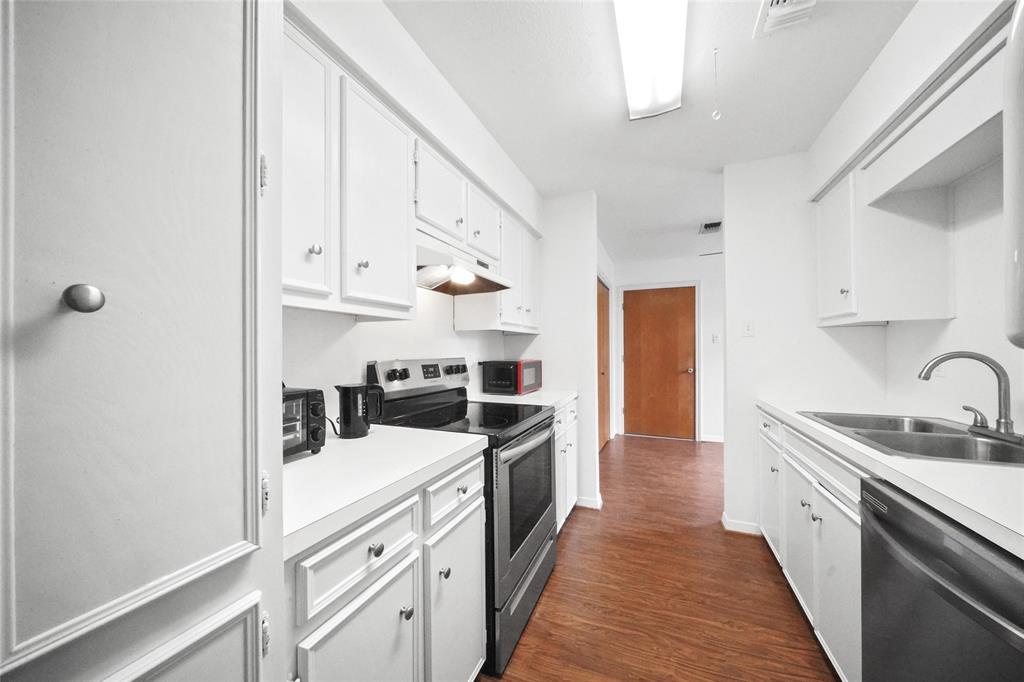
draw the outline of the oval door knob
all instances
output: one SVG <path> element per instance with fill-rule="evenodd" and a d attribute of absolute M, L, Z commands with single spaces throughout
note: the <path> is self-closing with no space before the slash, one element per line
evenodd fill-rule
<path fill-rule="evenodd" d="M 405 621 L 411 620 L 414 614 L 414 607 L 410 606 L 400 608 L 400 615 Z"/>
<path fill-rule="evenodd" d="M 449 579 L 451 575 L 451 567 L 445 567 L 439 571 L 439 575 L 444 579 Z"/>
<path fill-rule="evenodd" d="M 384 548 L 384 543 L 377 542 L 379 543 L 374 543 L 369 546 L 369 552 L 375 557 L 379 558 L 383 554 Z"/>
<path fill-rule="evenodd" d="M 105 295 L 99 288 L 92 285 L 84 284 L 75 284 L 64 289 L 61 297 L 63 302 L 70 308 L 78 312 L 87 313 L 95 312 L 101 309 L 105 303 Z"/>

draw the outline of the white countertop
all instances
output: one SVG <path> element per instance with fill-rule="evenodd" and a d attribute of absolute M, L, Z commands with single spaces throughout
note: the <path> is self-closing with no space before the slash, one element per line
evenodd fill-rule
<path fill-rule="evenodd" d="M 1019 557 L 1024 558 L 1024 467 L 983 463 L 893 456 L 874 449 L 824 425 L 798 414 L 796 410 L 759 400 L 757 406 L 780 421 L 875 477 L 883 478 Z M 865 410 L 840 410 L 874 414 L 879 411 Z M 807 411 L 832 411 L 816 406 Z"/>
<path fill-rule="evenodd" d="M 489 444 L 485 436 L 418 429 L 373 425 L 365 438 L 343 440 L 331 434 L 320 453 L 285 463 L 283 469 L 283 493 L 282 497 L 284 554 L 286 560 L 404 494 L 421 487 L 433 478 L 481 453 Z"/>
<path fill-rule="evenodd" d="M 498 403 L 552 406 L 558 408 L 577 397 L 577 391 L 565 389 L 543 388 L 537 391 L 523 395 L 503 395 L 487 394 L 472 390 L 468 395 L 468 400 Z"/>

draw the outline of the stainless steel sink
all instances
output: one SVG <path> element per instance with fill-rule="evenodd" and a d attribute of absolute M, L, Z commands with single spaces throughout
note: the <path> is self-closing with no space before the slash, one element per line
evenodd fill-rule
<path fill-rule="evenodd" d="M 803 414 L 829 426 L 847 429 L 866 429 L 870 430 L 921 433 L 962 434 L 966 432 L 966 428 L 945 424 L 935 420 L 914 417 L 900 416 L 819 412 L 811 413 L 804 412 Z"/>
<path fill-rule="evenodd" d="M 960 435 L 952 435 L 944 433 L 921 433 L 894 431 L 863 430 L 854 432 L 854 436 L 860 436 L 860 440 L 898 454 L 932 458 L 961 460 L 1024 465 L 1024 447 L 1010 443 L 968 434 Z"/>
<path fill-rule="evenodd" d="M 967 426 L 947 420 L 902 416 L 818 412 L 799 412 L 804 416 L 823 424 L 857 441 L 893 456 L 928 458 L 992 463 L 1024 466 L 1024 445 L 989 438 L 969 432 Z"/>

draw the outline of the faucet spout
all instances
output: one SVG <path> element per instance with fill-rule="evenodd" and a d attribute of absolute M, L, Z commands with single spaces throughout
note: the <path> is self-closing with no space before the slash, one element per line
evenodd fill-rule
<path fill-rule="evenodd" d="M 1011 399 L 1009 375 L 1003 366 L 991 357 L 982 354 L 969 351 L 955 351 L 942 354 L 928 361 L 918 374 L 918 378 L 926 381 L 930 379 L 934 370 L 939 366 L 950 360 L 957 359 L 968 359 L 977 361 L 990 368 L 996 376 L 998 389 L 998 415 L 995 432 L 1003 436 L 1010 437 L 1016 439 L 1011 414 Z"/>

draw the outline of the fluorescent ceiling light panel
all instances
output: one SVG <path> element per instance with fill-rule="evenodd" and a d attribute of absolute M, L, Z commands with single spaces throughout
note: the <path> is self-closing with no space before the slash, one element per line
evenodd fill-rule
<path fill-rule="evenodd" d="M 681 107 L 687 9 L 687 0 L 613 0 L 630 120 L 634 120 L 658 115 Z"/>

